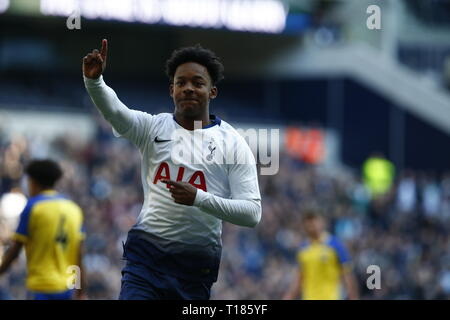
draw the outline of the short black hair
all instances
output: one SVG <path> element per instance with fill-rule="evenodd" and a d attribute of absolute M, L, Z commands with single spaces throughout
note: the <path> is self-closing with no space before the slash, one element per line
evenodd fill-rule
<path fill-rule="evenodd" d="M 33 160 L 27 165 L 25 169 L 25 173 L 32 179 L 42 187 L 51 188 L 55 185 L 58 180 L 62 177 L 63 173 L 59 165 L 55 161 L 48 159 L 43 159 L 41 160 Z"/>
<path fill-rule="evenodd" d="M 307 208 L 303 210 L 302 214 L 303 220 L 319 219 L 323 219 L 324 218 L 324 214 L 321 209 L 313 207 L 311 208 Z"/>
<path fill-rule="evenodd" d="M 172 84 L 174 78 L 177 67 L 182 64 L 189 62 L 194 62 L 204 66 L 208 71 L 214 86 L 224 78 L 223 74 L 224 68 L 222 63 L 215 53 L 208 49 L 203 48 L 200 44 L 194 45 L 196 46 L 185 47 L 175 50 L 167 61 L 166 64 L 166 73 L 169 79 Z"/>

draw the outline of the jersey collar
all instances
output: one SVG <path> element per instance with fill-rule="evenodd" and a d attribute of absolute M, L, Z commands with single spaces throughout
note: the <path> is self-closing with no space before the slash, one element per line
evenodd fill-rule
<path fill-rule="evenodd" d="M 39 195 L 45 195 L 52 196 L 57 194 L 57 191 L 53 189 L 48 189 L 46 190 L 45 190 L 39 193 Z"/>
<path fill-rule="evenodd" d="M 205 129 L 210 128 L 216 125 L 221 125 L 221 120 L 218 116 L 211 114 L 210 114 L 209 118 L 211 121 L 211 123 L 203 127 L 202 129 Z M 181 126 L 177 121 L 174 114 L 173 115 L 173 119 L 177 124 Z"/>
<path fill-rule="evenodd" d="M 330 235 L 327 231 L 323 232 L 320 236 L 318 240 L 314 240 L 310 239 L 311 243 L 326 243 L 328 240 Z"/>

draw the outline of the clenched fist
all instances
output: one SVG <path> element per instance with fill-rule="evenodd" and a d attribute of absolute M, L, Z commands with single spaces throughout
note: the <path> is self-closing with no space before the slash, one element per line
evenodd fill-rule
<path fill-rule="evenodd" d="M 104 71 L 106 67 L 107 54 L 108 48 L 108 43 L 106 39 L 102 39 L 102 47 L 100 53 L 96 48 L 90 53 L 86 55 L 83 59 L 83 63 L 82 67 L 84 76 L 91 79 L 95 79 L 99 78 Z"/>

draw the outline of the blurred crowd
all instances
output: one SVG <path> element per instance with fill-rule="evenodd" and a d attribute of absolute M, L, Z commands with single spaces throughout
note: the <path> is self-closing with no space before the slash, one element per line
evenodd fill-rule
<path fill-rule="evenodd" d="M 235 226 L 228 223 L 223 223 L 223 253 L 218 282 L 213 286 L 211 299 L 281 299 L 293 278 L 296 265 L 295 255 L 299 244 L 304 238 L 301 222 L 302 209 L 313 206 L 320 207 L 327 217 L 328 229 L 342 240 L 350 251 L 362 299 L 450 299 L 450 172 L 438 176 L 431 172 L 404 171 L 398 173 L 389 191 L 375 198 L 371 197 L 361 178 L 361 170 L 339 169 L 307 165 L 283 153 L 280 157 L 280 170 L 276 176 L 260 176 L 263 210 L 262 221 L 253 229 Z M 136 148 L 124 139 L 113 138 L 109 125 L 100 120 L 96 137 L 86 145 L 69 136 L 58 137 L 48 146 L 48 154 L 60 162 L 64 170 L 64 177 L 58 186 L 59 190 L 77 202 L 84 211 L 87 234 L 84 261 L 87 274 L 88 293 L 89 299 L 117 299 L 120 288 L 121 270 L 124 264 L 122 257 L 122 243 L 136 219 L 143 201 L 142 186 L 140 178 L 140 155 Z M 25 188 L 21 179 L 23 166 L 35 153 L 39 147 L 29 139 L 18 136 L 7 139 L 0 133 L 0 198 Z M 0 299 L 26 299 L 24 254 L 6 275 L 0 278 Z M 381 271 L 381 289 L 368 289 L 366 283 L 369 276 L 367 269 L 369 265 L 378 265 Z M 0 241 L 6 242 L 13 229 L 0 211 Z"/>

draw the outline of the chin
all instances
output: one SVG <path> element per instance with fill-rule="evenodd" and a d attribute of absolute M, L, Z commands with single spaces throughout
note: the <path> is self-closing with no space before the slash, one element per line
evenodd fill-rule
<path fill-rule="evenodd" d="M 177 107 L 177 112 L 183 116 L 189 118 L 193 118 L 199 116 L 201 113 L 200 109 L 196 106 L 188 105 L 180 105 L 178 106 Z"/>

